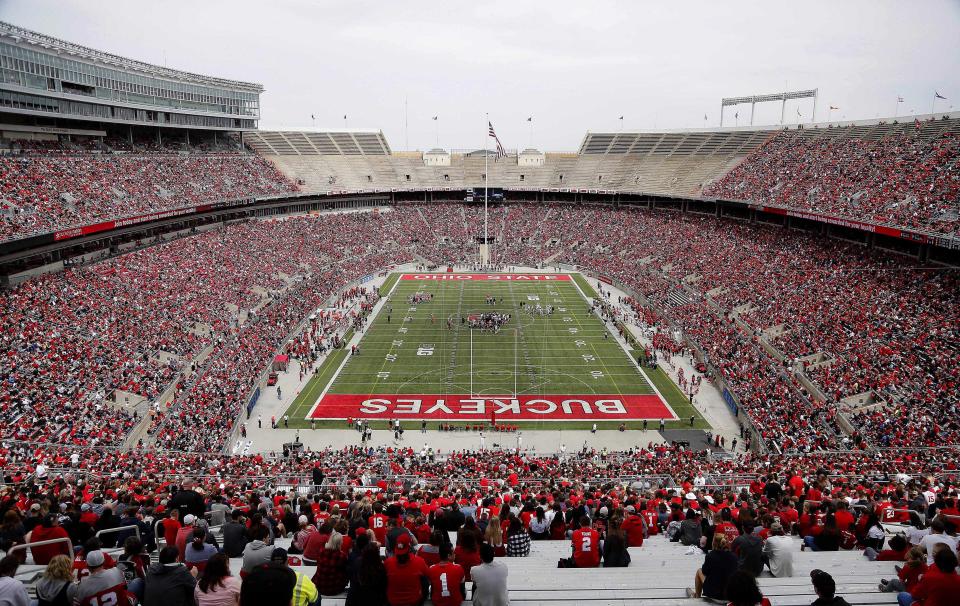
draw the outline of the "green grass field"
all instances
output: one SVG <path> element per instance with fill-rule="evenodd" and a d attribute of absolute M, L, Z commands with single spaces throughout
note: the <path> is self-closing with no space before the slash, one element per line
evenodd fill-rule
<path fill-rule="evenodd" d="M 709 427 L 674 384 L 660 370 L 640 369 L 595 314 L 589 311 L 588 297 L 597 296 L 583 276 L 576 275 L 574 280 L 545 282 L 398 280 L 394 274 L 380 291 L 390 296 L 361 339 L 359 355 L 349 356 L 349 350 L 339 350 L 329 357 L 288 409 L 292 427 L 310 427 L 306 417 L 323 394 L 407 395 L 524 396 L 555 395 L 607 395 L 620 396 L 660 394 L 681 420 L 668 425 L 689 427 L 689 416 L 696 416 L 695 427 Z M 512 315 L 499 332 L 472 330 L 460 319 L 491 312 Z M 504 421 L 530 429 L 589 428 L 593 420 Z M 316 427 L 344 427 L 343 420 L 317 420 Z M 408 301 L 415 293 L 432 294 L 433 300 L 414 304 Z M 549 316 L 526 311 L 537 305 L 555 307 Z M 616 428 L 620 421 L 597 422 L 602 428 Z M 642 421 L 627 421 L 628 428 L 640 427 Z M 485 303 L 486 297 L 495 297 L 495 304 Z"/>

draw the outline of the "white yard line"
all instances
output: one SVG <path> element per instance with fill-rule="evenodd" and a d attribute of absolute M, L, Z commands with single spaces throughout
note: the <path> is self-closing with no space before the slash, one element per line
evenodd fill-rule
<path fill-rule="evenodd" d="M 310 420 L 318 406 L 330 389 L 343 369 L 352 357 L 348 352 L 343 361 L 332 376 L 312 407 L 304 418 L 306 420 Z M 368 323 L 368 329 L 372 327 L 375 320 L 400 283 L 400 276 L 407 272 L 401 272 L 390 291 L 386 296 L 381 298 L 374 307 L 371 313 Z M 349 342 L 344 344 L 345 349 L 360 342 L 364 335 L 358 330 L 353 336 Z"/>
<path fill-rule="evenodd" d="M 672 420 L 680 420 L 680 418 L 664 396 L 659 390 L 641 369 L 637 368 L 638 372 L 642 378 L 660 399 L 662 403 L 673 416 Z M 633 362 L 634 361 L 625 341 L 619 338 L 615 333 L 614 338 L 618 341 L 628 358 Z M 576 280 L 571 277 L 571 281 L 583 298 L 589 303 L 589 299 L 580 287 Z M 610 332 L 605 323 L 601 320 L 604 326 L 604 329 Z M 585 276 L 583 276 L 585 280 L 589 279 Z"/>

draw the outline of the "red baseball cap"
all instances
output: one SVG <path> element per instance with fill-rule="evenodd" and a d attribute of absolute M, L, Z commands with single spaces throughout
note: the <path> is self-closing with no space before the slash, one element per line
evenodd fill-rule
<path fill-rule="evenodd" d="M 354 533 L 356 537 L 366 534 L 367 529 L 363 527 L 359 527 L 357 528 L 356 528 Z"/>
<path fill-rule="evenodd" d="M 410 535 L 405 533 L 397 537 L 394 549 L 395 554 L 405 554 L 410 552 L 411 546 Z"/>

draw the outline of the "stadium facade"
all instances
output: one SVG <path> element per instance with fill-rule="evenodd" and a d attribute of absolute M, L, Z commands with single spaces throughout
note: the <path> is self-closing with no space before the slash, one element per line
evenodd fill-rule
<path fill-rule="evenodd" d="M 259 97 L 263 90 L 263 85 L 201 75 L 154 65 L 89 48 L 0 21 L 0 110 L 14 115 L 65 121 L 82 121 L 120 125 L 239 131 L 256 128 L 259 117 Z"/>

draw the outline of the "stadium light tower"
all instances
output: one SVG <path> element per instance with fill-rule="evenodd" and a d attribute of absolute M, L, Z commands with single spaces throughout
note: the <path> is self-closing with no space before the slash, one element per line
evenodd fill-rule
<path fill-rule="evenodd" d="M 787 91 L 779 93 L 727 98 L 723 98 L 721 102 L 720 121 L 720 126 L 723 127 L 723 111 L 725 107 L 748 103 L 751 104 L 750 125 L 754 125 L 754 114 L 755 104 L 776 101 L 781 101 L 781 115 L 780 124 L 782 125 L 784 121 L 785 109 L 785 104 L 787 100 L 808 98 L 813 98 L 813 109 L 811 121 L 815 122 L 816 105 L 818 93 L 818 89 L 814 89 L 798 91 Z"/>

